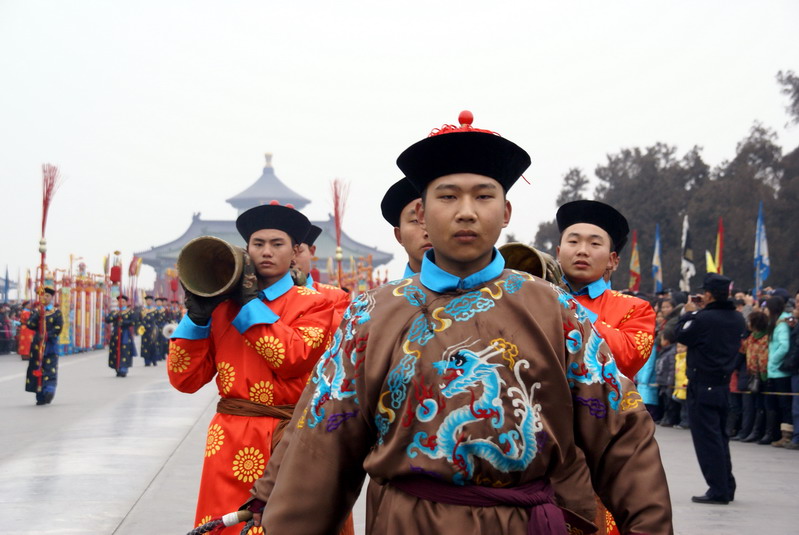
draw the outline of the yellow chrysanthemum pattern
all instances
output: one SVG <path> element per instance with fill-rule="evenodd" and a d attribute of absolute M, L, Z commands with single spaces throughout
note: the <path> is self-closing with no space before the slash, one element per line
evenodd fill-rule
<path fill-rule="evenodd" d="M 299 327 L 298 330 L 299 330 L 304 341 L 307 345 L 313 348 L 317 348 L 324 342 L 325 336 L 325 329 L 318 327 Z"/>
<path fill-rule="evenodd" d="M 168 364 L 170 371 L 177 373 L 185 372 L 189 367 L 191 359 L 187 351 L 183 348 L 174 343 L 169 345 Z"/>
<path fill-rule="evenodd" d="M 207 436 L 205 456 L 210 457 L 221 450 L 221 448 L 225 441 L 225 436 L 224 431 L 220 425 L 214 424 L 209 428 Z"/>
<path fill-rule="evenodd" d="M 301 287 L 297 287 L 297 293 L 301 295 L 314 295 L 319 294 L 319 292 L 313 288 L 303 286 Z"/>
<path fill-rule="evenodd" d="M 241 481 L 249 483 L 254 481 L 263 475 L 266 462 L 263 453 L 255 447 L 245 447 L 236 454 L 234 458 L 232 467 L 234 476 Z"/>
<path fill-rule="evenodd" d="M 264 534 L 263 527 L 259 526 L 257 527 L 252 527 L 247 531 L 247 535 L 262 535 Z"/>
<path fill-rule="evenodd" d="M 235 380 L 235 369 L 229 362 L 219 362 L 217 365 L 217 371 L 218 375 L 217 380 L 219 386 L 222 393 L 227 394 L 231 389 Z"/>
<path fill-rule="evenodd" d="M 266 336 L 261 338 L 256 342 L 255 349 L 269 364 L 276 368 L 280 366 L 285 358 L 285 349 L 282 343 L 278 338 L 271 336 Z"/>
<path fill-rule="evenodd" d="M 642 357 L 649 357 L 653 346 L 654 338 L 652 333 L 642 331 L 638 331 L 635 335 L 635 340 L 636 348 L 639 352 Z"/>
<path fill-rule="evenodd" d="M 251 401 L 265 405 L 272 405 L 274 402 L 274 387 L 270 381 L 261 381 L 252 386 L 249 391 L 249 399 Z"/>
<path fill-rule="evenodd" d="M 211 515 L 206 515 L 199 521 L 195 527 L 199 527 L 211 521 L 212 518 Z"/>

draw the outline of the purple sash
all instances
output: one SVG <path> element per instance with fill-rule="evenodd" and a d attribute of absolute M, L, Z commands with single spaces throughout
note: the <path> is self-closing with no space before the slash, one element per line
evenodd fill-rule
<path fill-rule="evenodd" d="M 402 478 L 391 481 L 391 485 L 406 493 L 428 501 L 447 504 L 482 507 L 507 506 L 529 509 L 529 520 L 527 528 L 527 535 L 552 534 L 550 533 L 567 534 L 567 528 L 563 510 L 555 504 L 553 490 L 546 480 L 537 480 L 514 487 L 504 488 L 485 487 L 477 485 L 459 486 L 422 476 Z"/>

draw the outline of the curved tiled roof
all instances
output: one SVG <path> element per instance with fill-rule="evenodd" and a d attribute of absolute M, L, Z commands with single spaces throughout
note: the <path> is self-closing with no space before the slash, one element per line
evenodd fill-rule
<path fill-rule="evenodd" d="M 273 200 L 277 200 L 282 204 L 292 203 L 296 209 L 300 210 L 311 201 L 297 193 L 284 184 L 276 175 L 271 164 L 272 155 L 267 152 L 265 165 L 262 175 L 249 188 L 226 200 L 240 213 L 252 207 L 268 203 Z"/>

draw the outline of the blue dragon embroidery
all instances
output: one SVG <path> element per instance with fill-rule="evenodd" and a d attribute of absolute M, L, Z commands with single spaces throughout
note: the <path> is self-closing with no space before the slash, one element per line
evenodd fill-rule
<path fill-rule="evenodd" d="M 519 374 L 530 365 L 523 359 L 513 368 L 518 385 L 507 389 L 505 398 L 511 401 L 513 408 L 514 428 L 498 435 L 498 445 L 486 438 L 473 438 L 465 432 L 465 427 L 472 422 L 489 419 L 493 428 L 500 429 L 505 425 L 505 409 L 501 400 L 502 388 L 505 384 L 497 369 L 502 365 L 490 362 L 491 358 L 502 353 L 501 349 L 490 346 L 477 353 L 469 349 L 468 341 L 447 350 L 449 357 L 433 364 L 435 369 L 445 382 L 441 386 L 441 394 L 446 398 L 452 398 L 458 395 L 472 393 L 473 402 L 450 412 L 439 427 L 435 435 L 431 436 L 424 432 L 416 433 L 406 452 L 410 458 L 415 458 L 419 452 L 433 459 L 445 458 L 456 467 L 457 472 L 453 478 L 454 483 L 463 485 L 473 477 L 475 468 L 475 456 L 485 460 L 498 470 L 505 472 L 523 470 L 531 463 L 538 451 L 535 434 L 544 427 L 540 419 L 540 404 L 533 404 L 533 391 L 541 386 L 536 382 L 528 392 Z M 437 412 L 437 404 L 432 400 L 428 400 L 417 408 L 416 417 L 422 421 L 430 421 Z M 482 387 L 482 395 L 474 401 L 474 389 Z"/>

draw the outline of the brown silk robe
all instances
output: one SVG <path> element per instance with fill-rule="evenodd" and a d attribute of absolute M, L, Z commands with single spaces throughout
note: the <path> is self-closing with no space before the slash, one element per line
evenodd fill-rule
<path fill-rule="evenodd" d="M 504 270 L 482 280 L 467 279 L 466 289 L 451 289 L 435 277 L 426 278 L 419 275 L 391 283 L 355 298 L 331 344 L 319 362 L 297 406 L 294 417 L 264 474 L 253 486 L 252 495 L 267 502 L 262 523 L 267 534 L 300 533 L 309 535 L 335 533 L 359 495 L 365 474 L 371 477 L 367 503 L 367 534 L 418 534 L 525 533 L 528 511 L 512 507 L 474 507 L 445 505 L 417 499 L 391 486 L 391 479 L 409 475 L 426 475 L 458 484 L 512 486 L 539 478 L 580 476 L 579 463 L 587 463 L 599 496 L 614 515 L 624 533 L 672 534 L 671 509 L 667 484 L 654 434 L 654 425 L 631 381 L 619 374 L 613 358 L 576 300 L 553 285 L 524 273 Z M 591 515 L 594 507 L 590 483 L 576 481 L 571 509 Z"/>

